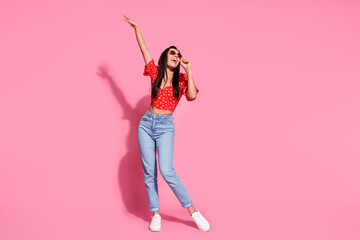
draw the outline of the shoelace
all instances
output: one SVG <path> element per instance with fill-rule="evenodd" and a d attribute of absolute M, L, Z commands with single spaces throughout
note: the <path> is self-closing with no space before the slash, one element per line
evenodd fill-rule
<path fill-rule="evenodd" d="M 160 223 L 160 218 L 161 220 L 160 216 L 154 216 L 152 220 L 152 224 L 154 224 L 159 225 Z"/>
<path fill-rule="evenodd" d="M 199 213 L 197 214 L 195 214 L 194 217 L 195 218 L 204 224 L 206 224 L 205 220 L 204 222 L 203 220 L 200 216 Z"/>

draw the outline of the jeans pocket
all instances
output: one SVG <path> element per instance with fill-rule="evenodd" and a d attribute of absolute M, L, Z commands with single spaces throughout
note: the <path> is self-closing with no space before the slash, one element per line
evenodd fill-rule
<path fill-rule="evenodd" d="M 159 122 L 162 124 L 167 125 L 173 125 L 173 120 L 171 119 L 163 119 Z"/>

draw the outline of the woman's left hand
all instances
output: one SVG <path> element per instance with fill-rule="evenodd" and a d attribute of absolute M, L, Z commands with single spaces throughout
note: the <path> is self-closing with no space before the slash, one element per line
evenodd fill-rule
<path fill-rule="evenodd" d="M 189 59 L 183 58 L 180 60 L 181 67 L 182 66 L 186 71 L 190 70 L 190 66 L 191 62 Z"/>

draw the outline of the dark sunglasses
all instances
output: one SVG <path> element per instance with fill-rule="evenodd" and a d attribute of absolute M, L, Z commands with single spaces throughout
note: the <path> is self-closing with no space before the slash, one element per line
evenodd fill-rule
<path fill-rule="evenodd" d="M 176 53 L 174 50 L 170 50 L 169 53 L 172 55 L 176 55 Z M 180 52 L 178 53 L 177 54 L 177 55 L 181 60 L 182 56 Z"/>

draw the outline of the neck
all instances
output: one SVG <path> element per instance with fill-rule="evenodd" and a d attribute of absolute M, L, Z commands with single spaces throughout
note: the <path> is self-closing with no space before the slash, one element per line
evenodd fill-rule
<path fill-rule="evenodd" d="M 174 74 L 174 71 L 169 69 L 170 68 L 166 68 L 167 75 L 169 79 L 172 79 Z"/>

